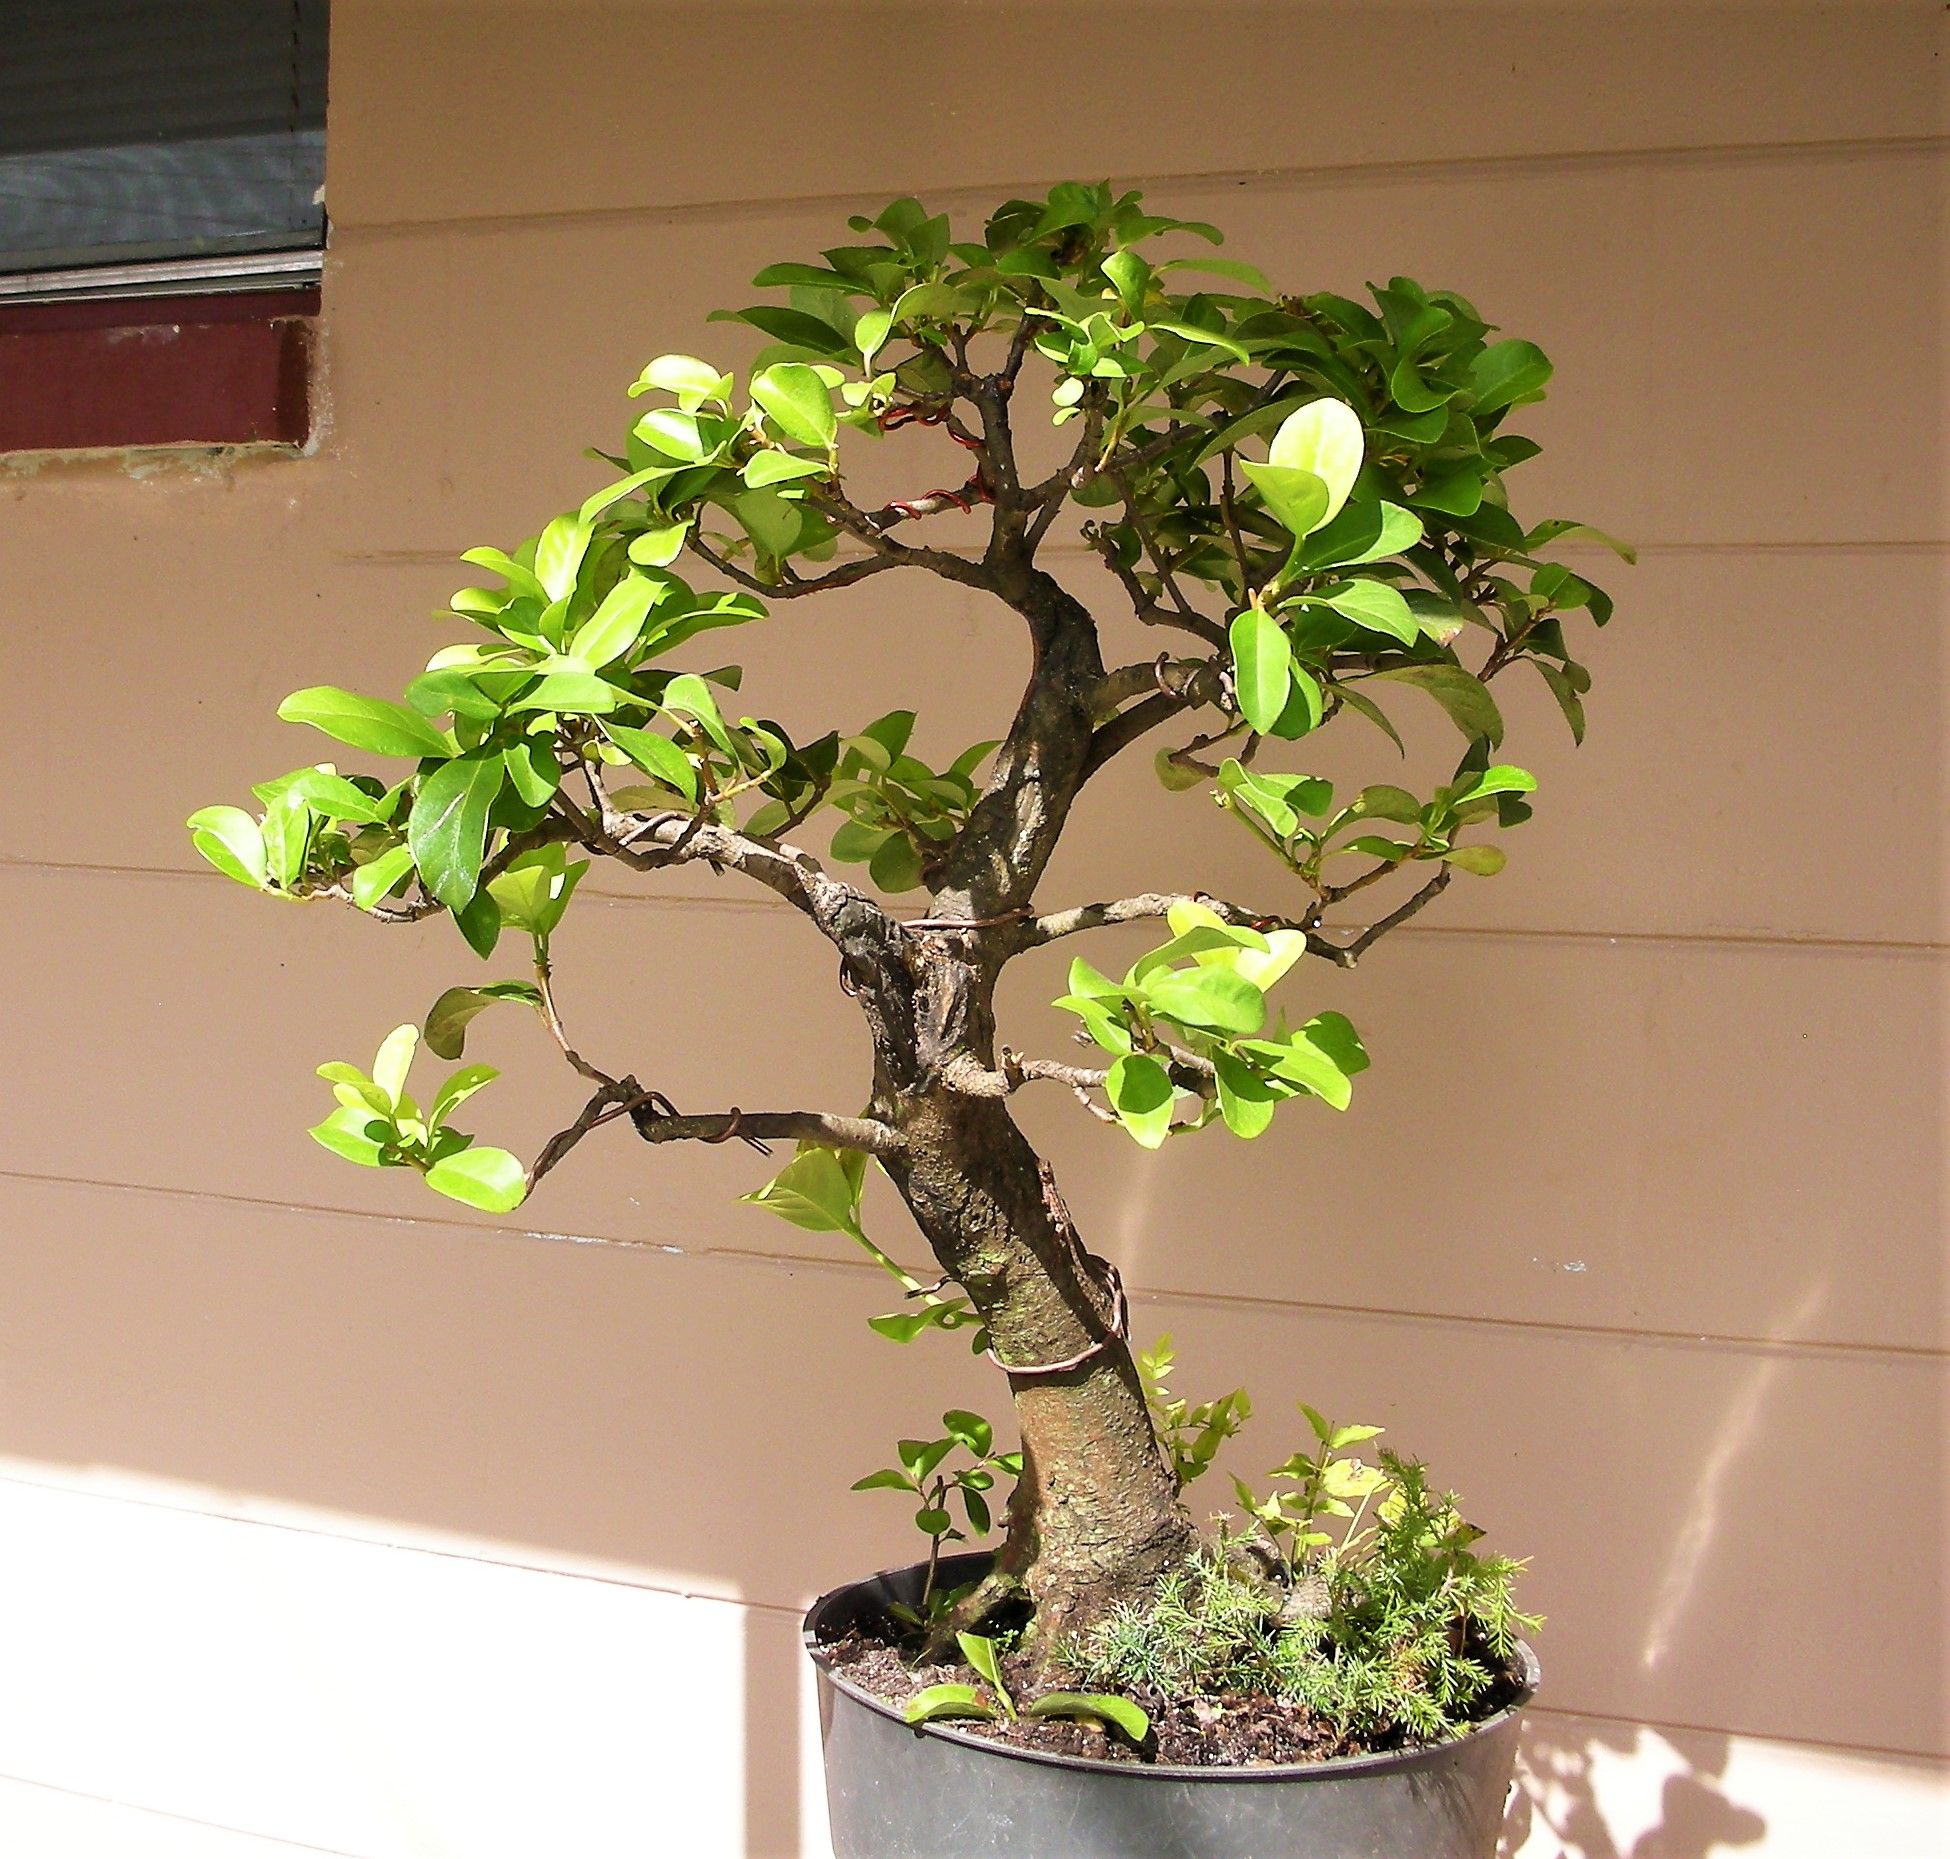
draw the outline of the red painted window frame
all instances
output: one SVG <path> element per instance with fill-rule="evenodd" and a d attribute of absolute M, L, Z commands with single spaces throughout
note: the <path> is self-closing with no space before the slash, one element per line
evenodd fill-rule
<path fill-rule="evenodd" d="M 0 453 L 260 444 L 302 447 L 310 432 L 310 359 L 320 291 L 303 288 L 0 305 Z"/>

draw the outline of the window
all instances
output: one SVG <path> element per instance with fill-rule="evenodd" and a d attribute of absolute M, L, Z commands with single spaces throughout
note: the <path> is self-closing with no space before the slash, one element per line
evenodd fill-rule
<path fill-rule="evenodd" d="M 325 241 L 324 177 L 327 0 L 0 0 L 0 450 L 303 440 L 304 356 Z"/>

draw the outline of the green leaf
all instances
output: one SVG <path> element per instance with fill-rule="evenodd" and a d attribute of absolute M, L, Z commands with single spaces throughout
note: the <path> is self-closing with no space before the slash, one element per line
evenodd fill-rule
<path fill-rule="evenodd" d="M 1479 415 L 1539 397 L 1553 372 L 1552 365 L 1541 349 L 1527 341 L 1512 339 L 1491 344 L 1476 358 L 1470 369 L 1470 386 L 1475 398 L 1474 411 Z"/>
<path fill-rule="evenodd" d="M 1269 734 L 1286 706 L 1291 690 L 1292 649 L 1286 634 L 1277 621 L 1259 606 L 1248 606 L 1233 619 L 1229 631 L 1234 671 L 1235 690 L 1241 714 L 1258 733 Z"/>
<path fill-rule="evenodd" d="M 1442 861 L 1464 871 L 1480 876 L 1494 876 L 1504 869 L 1507 859 L 1502 849 L 1491 844 L 1473 844 L 1454 848 L 1441 855 Z"/>
<path fill-rule="evenodd" d="M 802 1142 L 793 1160 L 763 1187 L 740 1198 L 744 1203 L 763 1207 L 806 1231 L 859 1234 L 858 1208 L 864 1168 L 850 1167 L 832 1147 Z"/>
<path fill-rule="evenodd" d="M 1475 676 L 1458 666 L 1443 663 L 1396 667 L 1374 675 L 1424 690 L 1442 706 L 1461 732 L 1469 739 L 1483 738 L 1493 747 L 1500 743 L 1505 729 L 1501 715 L 1491 695 Z"/>
<path fill-rule="evenodd" d="M 1364 460 L 1364 438 L 1359 415 L 1344 402 L 1330 397 L 1308 402 L 1287 416 L 1274 436 L 1269 451 L 1270 466 L 1309 473 L 1325 486 L 1327 501 L 1323 511 L 1310 529 L 1332 520 L 1344 506 Z"/>
<path fill-rule="evenodd" d="M 462 1068 L 448 1077 L 438 1089 L 427 1113 L 427 1127 L 430 1133 L 437 1132 L 452 1111 L 499 1075 L 497 1068 L 482 1063 Z"/>
<path fill-rule="evenodd" d="M 1574 742 L 1581 743 L 1585 734 L 1586 720 L 1581 696 L 1569 675 L 1558 667 L 1540 659 L 1529 659 L 1550 689 L 1571 730 Z"/>
<path fill-rule="evenodd" d="M 1170 1131 L 1175 1092 L 1165 1068 L 1155 1059 L 1145 1054 L 1132 1054 L 1117 1059 L 1110 1069 L 1106 1090 L 1113 1107 L 1131 1136 L 1147 1149 L 1160 1148 Z"/>
<path fill-rule="evenodd" d="M 1412 512 L 1394 503 L 1365 498 L 1351 498 L 1338 515 L 1309 536 L 1297 556 L 1297 564 L 1302 570 L 1330 566 L 1351 566 L 1400 554 L 1423 539 L 1423 525 Z"/>
<path fill-rule="evenodd" d="M 352 874 L 350 888 L 354 904 L 363 911 L 373 911 L 413 868 L 413 854 L 407 845 L 397 845 L 381 853 Z"/>
<path fill-rule="evenodd" d="M 1308 536 L 1324 522 L 1331 496 L 1328 485 L 1311 471 L 1241 460 L 1240 469 L 1259 491 L 1269 511 L 1296 539 Z"/>
<path fill-rule="evenodd" d="M 596 670 L 627 653 L 640 637 L 646 617 L 661 592 L 658 583 L 644 576 L 630 574 L 617 581 L 589 619 L 577 630 L 572 643 L 573 656 Z"/>
<path fill-rule="evenodd" d="M 393 1030 L 382 1043 L 375 1058 L 372 1073 L 372 1082 L 396 1111 L 405 1095 L 405 1085 L 419 1040 L 418 1027 L 406 1022 Z"/>
<path fill-rule="evenodd" d="M 550 935 L 562 919 L 575 888 L 588 867 L 587 859 L 570 863 L 561 844 L 549 844 L 521 854 L 490 880 L 488 888 L 508 925 L 541 939 Z"/>
<path fill-rule="evenodd" d="M 708 400 L 724 401 L 731 390 L 731 378 L 698 358 L 680 354 L 658 356 L 646 366 L 638 380 L 629 391 L 632 398 L 654 389 L 674 393 L 689 411 Z"/>
<path fill-rule="evenodd" d="M 280 719 L 312 726 L 333 739 L 373 753 L 418 758 L 453 754 L 448 738 L 415 712 L 389 701 L 360 696 L 335 687 L 319 686 L 293 692 L 277 707 Z"/>
<path fill-rule="evenodd" d="M 565 599 L 574 589 L 581 564 L 593 534 L 592 526 L 578 517 L 565 515 L 552 520 L 543 531 L 536 545 L 535 574 L 550 602 Z"/>
<path fill-rule="evenodd" d="M 1295 1034 L 1285 1041 L 1247 1041 L 1241 1050 L 1261 1063 L 1276 1076 L 1317 1096 L 1336 1109 L 1346 1109 L 1352 1094 L 1346 1075 L 1330 1056 L 1319 1050 L 1305 1034 Z"/>
<path fill-rule="evenodd" d="M 650 528 L 633 537 L 628 550 L 629 560 L 641 566 L 659 568 L 667 566 L 680 555 L 692 526 L 688 520 Z"/>
<path fill-rule="evenodd" d="M 825 477 L 830 469 L 826 462 L 778 450 L 767 449 L 755 453 L 742 468 L 742 479 L 751 488 L 760 488 L 781 482 L 808 477 Z"/>
<path fill-rule="evenodd" d="M 1405 644 L 1412 644 L 1420 634 L 1417 620 L 1400 592 L 1385 582 L 1362 579 L 1350 581 L 1307 596 L 1308 600 L 1324 605 L 1364 629 L 1385 634 Z"/>
<path fill-rule="evenodd" d="M 958 1632 L 956 1637 L 965 1659 L 992 1688 L 1008 1714 L 1014 1716 L 1013 1704 L 1002 1677 L 997 1648 L 993 1640 L 977 1634 Z"/>
<path fill-rule="evenodd" d="M 1302 1031 L 1314 1048 L 1326 1054 L 1344 1076 L 1353 1076 L 1369 1068 L 1370 1060 L 1358 1033 L 1346 1016 L 1336 1011 L 1326 1011 L 1308 1021 Z"/>
<path fill-rule="evenodd" d="M 395 1134 L 389 1122 L 370 1110 L 343 1106 L 307 1131 L 312 1138 L 333 1153 L 362 1166 L 379 1167 L 383 1165 L 382 1150 Z"/>
<path fill-rule="evenodd" d="M 428 890 L 452 911 L 464 907 L 477 890 L 490 809 L 505 780 L 505 765 L 500 752 L 478 750 L 440 765 L 422 781 L 408 821 L 407 838 L 416 865 Z"/>
<path fill-rule="evenodd" d="M 1402 755 L 1406 755 L 1405 744 L 1390 720 L 1373 701 L 1347 683 L 1338 687 L 1343 702 L 1350 708 L 1367 719 L 1388 736 Z"/>
<path fill-rule="evenodd" d="M 902 1472 L 889 1468 L 883 1468 L 854 1482 L 850 1488 L 854 1491 L 865 1491 L 877 1489 L 892 1489 L 911 1492 L 914 1482 Z"/>
<path fill-rule="evenodd" d="M 1263 991 L 1237 973 L 1216 966 L 1190 969 L 1155 972 L 1145 979 L 1142 992 L 1151 1009 L 1186 1026 L 1233 1034 L 1256 1033 L 1264 1022 L 1266 1007 Z"/>
<path fill-rule="evenodd" d="M 521 1204 L 527 1193 L 526 1174 L 519 1160 L 506 1150 L 490 1147 L 470 1147 L 437 1160 L 425 1171 L 428 1185 L 445 1196 L 489 1212 L 508 1212 Z"/>
<path fill-rule="evenodd" d="M 600 725 L 605 736 L 640 770 L 694 802 L 699 798 L 699 779 L 695 763 L 675 742 L 657 733 L 605 722 Z"/>
<path fill-rule="evenodd" d="M 944 1430 L 954 1439 L 977 1457 L 986 1457 L 993 1444 L 993 1427 L 985 1418 L 965 1410 L 950 1410 L 943 1415 Z"/>
<path fill-rule="evenodd" d="M 440 995 L 426 1017 L 424 1031 L 427 1048 L 440 1058 L 451 1061 L 463 1056 L 466 1029 L 474 1017 L 498 1001 L 517 1001 L 538 1009 L 542 1003 L 539 990 L 533 983 L 506 981 L 483 986 L 450 988 Z"/>
<path fill-rule="evenodd" d="M 241 809 L 231 806 L 206 807 L 191 815 L 187 823 L 195 850 L 221 873 L 253 888 L 264 889 L 267 876 L 267 859 L 263 833 L 257 821 Z"/>
<path fill-rule="evenodd" d="M 1537 783 L 1535 777 L 1525 770 L 1511 765 L 1496 765 L 1486 769 L 1464 789 L 1452 796 L 1450 804 L 1458 807 L 1480 799 L 1502 793 L 1527 793 L 1536 791 Z"/>
<path fill-rule="evenodd" d="M 1212 1054 L 1221 1116 L 1227 1127 L 1235 1135 L 1247 1140 L 1257 1137 L 1270 1125 L 1278 1099 L 1276 1094 L 1256 1071 L 1227 1049 L 1217 1047 Z"/>
<path fill-rule="evenodd" d="M 971 1686 L 957 1683 L 945 1683 L 927 1687 L 914 1694 L 903 1706 L 903 1717 L 909 1724 L 920 1724 L 939 1719 L 970 1718 L 994 1721 L 1000 1716 L 996 1707 L 981 1698 Z"/>
<path fill-rule="evenodd" d="M 668 713 L 682 714 L 695 718 L 715 746 L 736 761 L 736 752 L 710 689 L 702 677 L 686 672 L 671 679 L 665 690 L 660 707 Z"/>
<path fill-rule="evenodd" d="M 922 864 L 920 852 L 906 833 L 896 832 L 889 835 L 871 855 L 868 872 L 876 886 L 890 894 L 897 894 L 917 888 L 922 884 Z"/>
<path fill-rule="evenodd" d="M 1147 1714 L 1131 1700 L 1109 1695 L 1051 1691 L 1026 1706 L 1026 1714 L 1033 1718 L 1059 1718 L 1094 1720 L 1114 1726 L 1133 1743 L 1141 1743 L 1149 1733 L 1150 1721 Z"/>
<path fill-rule="evenodd" d="M 778 363 L 755 374 L 750 385 L 751 397 L 791 440 L 830 452 L 838 427 L 829 388 L 812 366 L 802 363 Z"/>

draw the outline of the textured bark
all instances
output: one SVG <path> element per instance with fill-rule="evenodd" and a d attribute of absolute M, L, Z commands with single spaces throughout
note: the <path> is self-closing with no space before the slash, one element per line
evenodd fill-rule
<path fill-rule="evenodd" d="M 998 1565 L 1035 1603 L 1037 1642 L 1046 1661 L 1109 1606 L 1146 1589 L 1193 1545 L 1194 1532 L 1153 1429 L 1124 1334 L 1113 1272 L 1084 1248 L 1056 1186 L 1001 1099 L 958 1090 L 957 1074 L 995 1065 L 994 982 L 1013 942 L 1006 914 L 1026 907 L 1089 768 L 1093 697 L 1104 676 L 1095 629 L 1086 611 L 1047 575 L 1028 567 L 1002 576 L 996 590 L 1028 620 L 1035 662 L 1019 710 L 985 792 L 933 884 L 936 922 L 963 919 L 989 927 L 884 936 L 848 960 L 877 1049 L 874 1117 L 900 1132 L 900 1145 L 881 1158 L 937 1258 L 984 1317 L 999 1362 L 1025 1372 L 1074 1361 L 1071 1369 L 1009 1376 L 1025 1461 Z"/>

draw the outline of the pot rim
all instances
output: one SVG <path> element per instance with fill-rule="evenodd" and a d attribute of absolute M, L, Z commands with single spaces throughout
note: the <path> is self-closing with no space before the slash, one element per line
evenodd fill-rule
<path fill-rule="evenodd" d="M 1516 1642 L 1521 1691 L 1509 1704 L 1448 1742 L 1291 1764 L 1197 1766 L 1156 1763 L 1113 1762 L 1009 1745 L 937 1722 L 911 1725 L 896 1707 L 836 1670 L 828 1646 L 817 1638 L 817 1622 L 827 1608 L 853 1591 L 921 1571 L 926 1565 L 920 1563 L 886 1570 L 828 1591 L 812 1604 L 802 1620 L 802 1642 L 822 1681 L 875 1714 L 918 1736 L 931 1736 L 971 1750 L 1006 1759 L 1133 1780 L 1152 1778 L 1206 1783 L 1291 1782 L 1326 1780 L 1380 1770 L 1414 1767 L 1440 1759 L 1512 1721 L 1533 1701 L 1541 1682 L 1541 1668 L 1533 1650 L 1526 1641 Z M 985 1565 L 992 1559 L 983 1553 L 942 1559 L 943 1571 L 953 1564 Z"/>

